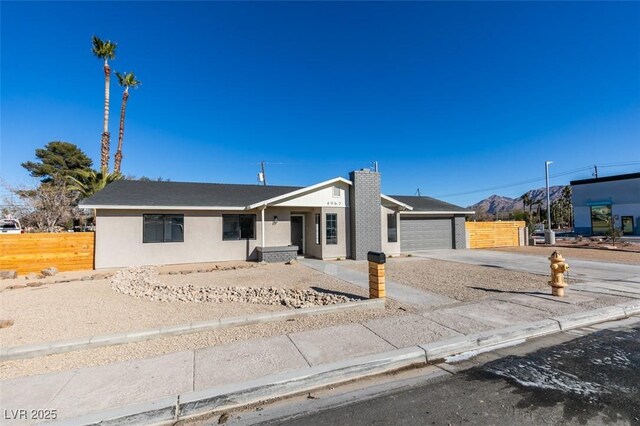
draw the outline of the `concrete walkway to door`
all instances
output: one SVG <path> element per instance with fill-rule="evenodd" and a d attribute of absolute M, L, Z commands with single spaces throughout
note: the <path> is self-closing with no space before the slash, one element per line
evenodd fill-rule
<path fill-rule="evenodd" d="M 418 306 L 422 308 L 427 308 L 455 303 L 459 301 L 447 297 L 388 280 L 386 280 L 386 292 L 388 297 L 400 302 Z M 315 259 L 306 258 L 304 259 L 299 259 L 300 263 L 318 271 L 345 281 L 362 288 L 369 288 L 368 275 L 339 265 L 337 261 L 326 261 Z"/>
<path fill-rule="evenodd" d="M 549 262 L 545 257 L 497 251 L 474 249 L 464 250 L 434 250 L 415 252 L 411 254 L 416 257 L 427 258 L 485 266 L 502 268 L 511 270 L 545 275 L 549 274 Z M 640 284 L 640 265 L 616 264 L 612 263 L 570 259 L 566 259 L 571 268 L 569 272 L 570 277 L 577 278 L 585 281 L 614 282 L 620 281 Z M 549 248 L 549 255 L 555 249 Z"/>

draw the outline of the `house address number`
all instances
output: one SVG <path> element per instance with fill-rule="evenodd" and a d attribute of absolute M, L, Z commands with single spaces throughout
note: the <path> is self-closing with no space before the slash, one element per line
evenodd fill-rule
<path fill-rule="evenodd" d="M 342 202 L 340 201 L 329 201 L 328 200 L 327 205 L 332 206 L 341 206 L 342 204 Z"/>

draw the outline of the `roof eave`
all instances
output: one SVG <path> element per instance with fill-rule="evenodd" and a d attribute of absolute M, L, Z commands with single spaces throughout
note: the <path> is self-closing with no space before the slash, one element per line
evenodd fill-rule
<path fill-rule="evenodd" d="M 80 204 L 79 208 L 90 209 L 119 210 L 196 210 L 230 210 L 235 211 L 246 210 L 246 208 L 241 206 L 164 206 L 142 205 L 110 205 Z"/>
<path fill-rule="evenodd" d="M 404 208 L 405 209 L 410 211 L 413 210 L 413 207 L 396 199 L 391 197 L 384 194 L 381 194 L 381 198 L 392 203 Z"/>

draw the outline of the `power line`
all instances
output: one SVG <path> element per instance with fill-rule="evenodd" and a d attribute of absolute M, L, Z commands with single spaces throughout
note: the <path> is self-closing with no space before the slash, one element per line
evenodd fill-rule
<path fill-rule="evenodd" d="M 480 189 L 458 193 L 439 195 L 433 196 L 436 198 L 441 198 L 454 197 L 466 195 L 470 195 L 483 192 L 519 186 L 526 184 L 543 181 L 546 179 L 542 177 L 540 178 L 535 178 L 513 183 L 490 188 Z M 568 175 L 582 171 L 591 170 L 594 166 L 586 166 L 580 168 L 557 173 L 550 175 L 551 178 L 555 178 Z M 640 161 L 632 161 L 634 162 L 612 163 L 608 163 L 597 165 L 599 167 L 620 167 L 640 164 Z"/>

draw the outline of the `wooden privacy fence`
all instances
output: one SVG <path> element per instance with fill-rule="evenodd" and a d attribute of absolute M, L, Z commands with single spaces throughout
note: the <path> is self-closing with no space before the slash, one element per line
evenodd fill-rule
<path fill-rule="evenodd" d="M 12 235 L 0 235 L 0 270 L 14 270 L 19 274 L 25 274 L 31 272 L 38 272 L 48 267 L 55 267 L 60 271 L 85 270 L 94 268 L 94 246 L 95 234 L 91 231 L 81 233 L 35 233 Z"/>
<path fill-rule="evenodd" d="M 525 221 L 506 221 L 504 222 L 467 222 L 465 223 L 469 244 L 469 248 L 473 249 L 478 248 L 507 247 L 525 245 L 525 239 L 524 231 L 519 231 L 520 228 L 524 229 L 525 225 Z"/>

